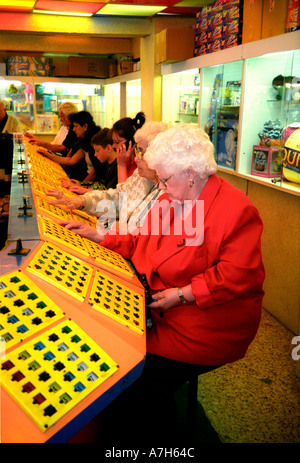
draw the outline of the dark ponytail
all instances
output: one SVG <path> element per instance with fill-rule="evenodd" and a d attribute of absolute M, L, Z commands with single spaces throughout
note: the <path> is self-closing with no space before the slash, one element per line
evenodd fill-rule
<path fill-rule="evenodd" d="M 144 124 L 146 119 L 145 114 L 143 112 L 139 112 L 135 117 L 133 120 L 133 124 L 136 129 L 136 130 L 141 128 Z"/>
<path fill-rule="evenodd" d="M 126 117 L 119 120 L 115 122 L 112 128 L 113 131 L 117 132 L 119 137 L 121 138 L 125 138 L 128 142 L 131 141 L 133 145 L 134 143 L 134 137 L 136 130 L 137 130 L 142 127 L 146 120 L 146 115 L 142 112 L 140 112 L 136 114 L 135 118 Z"/>

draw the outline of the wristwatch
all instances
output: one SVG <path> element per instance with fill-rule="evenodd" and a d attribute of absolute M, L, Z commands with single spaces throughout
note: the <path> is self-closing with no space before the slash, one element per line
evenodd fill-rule
<path fill-rule="evenodd" d="M 178 295 L 181 303 L 185 302 L 185 299 L 183 294 L 182 287 L 179 287 L 178 290 Z"/>

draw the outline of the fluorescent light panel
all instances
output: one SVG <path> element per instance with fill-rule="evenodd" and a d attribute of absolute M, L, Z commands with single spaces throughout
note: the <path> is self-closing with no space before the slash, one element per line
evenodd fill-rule
<path fill-rule="evenodd" d="M 131 6 L 120 4 L 107 4 L 95 14 L 100 15 L 104 15 L 127 16 L 145 16 L 145 17 L 154 15 L 159 12 L 165 9 L 165 6 L 160 6 L 136 5 L 129 5 Z"/>
<path fill-rule="evenodd" d="M 9 9 L 26 10 L 30 10 L 34 7 L 35 1 L 36 0 L 1 0 L 0 3 L 0 9 L 7 9 L 9 6 Z"/>
<path fill-rule="evenodd" d="M 179 0 L 110 0 L 110 5 L 115 4 L 120 4 L 135 5 L 133 6 L 139 5 L 150 6 L 154 7 L 163 6 L 172 6 L 179 2 L 177 1 Z"/>
<path fill-rule="evenodd" d="M 79 16 L 90 17 L 94 15 L 91 13 L 81 13 L 63 12 L 57 11 L 39 10 L 33 10 L 33 13 L 43 14 L 50 15 L 56 15 L 75 16 Z"/>
<path fill-rule="evenodd" d="M 55 12 L 61 14 L 65 13 L 72 14 L 77 14 L 92 15 L 102 7 L 105 2 L 100 1 L 96 2 L 84 2 L 57 0 L 38 0 L 35 5 L 34 12 L 39 12 L 40 10 L 49 11 Z"/>

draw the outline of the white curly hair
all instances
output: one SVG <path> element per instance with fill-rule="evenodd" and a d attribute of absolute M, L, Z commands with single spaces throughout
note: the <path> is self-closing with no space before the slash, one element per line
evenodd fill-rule
<path fill-rule="evenodd" d="M 139 129 L 135 132 L 134 139 L 137 144 L 142 143 L 148 144 L 160 133 L 168 128 L 169 128 L 169 124 L 164 122 L 148 121 L 150 122 L 145 122 L 145 124 Z"/>
<path fill-rule="evenodd" d="M 144 156 L 149 168 L 159 171 L 162 169 L 166 175 L 177 175 L 192 169 L 201 179 L 206 178 L 215 173 L 218 168 L 214 159 L 214 147 L 206 132 L 194 124 L 180 124 L 158 134 L 150 144 Z"/>

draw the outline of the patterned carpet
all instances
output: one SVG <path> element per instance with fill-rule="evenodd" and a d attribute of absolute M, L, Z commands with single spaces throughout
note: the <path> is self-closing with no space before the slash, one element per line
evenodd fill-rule
<path fill-rule="evenodd" d="M 295 362 L 291 355 L 292 349 L 296 346 L 291 343 L 294 335 L 265 311 L 263 312 L 260 328 L 244 359 L 199 377 L 198 400 L 203 408 L 206 415 L 222 443 L 300 443 L 300 380 L 295 374 Z"/>

